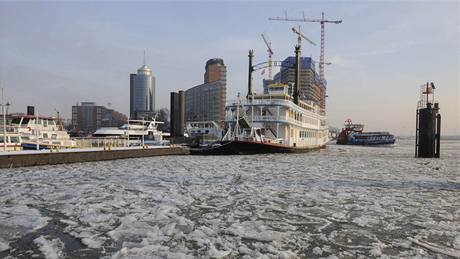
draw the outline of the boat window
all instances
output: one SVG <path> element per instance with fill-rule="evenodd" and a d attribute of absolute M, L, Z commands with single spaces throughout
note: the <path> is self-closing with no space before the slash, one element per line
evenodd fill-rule
<path fill-rule="evenodd" d="M 14 124 L 19 124 L 21 120 L 21 118 L 14 118 L 11 123 Z M 24 119 L 24 123 L 27 123 L 29 119 Z"/>
<path fill-rule="evenodd" d="M 51 139 L 57 139 L 57 134 L 52 134 Z"/>
<path fill-rule="evenodd" d="M 17 136 L 11 136 L 10 139 L 12 143 L 19 143 L 20 141 L 19 142 L 19 137 Z"/>
<path fill-rule="evenodd" d="M 43 138 L 48 138 L 48 133 L 43 133 Z"/>
<path fill-rule="evenodd" d="M 23 136 L 22 138 L 23 142 L 25 140 L 29 140 L 30 139 L 29 136 Z"/>
<path fill-rule="evenodd" d="M 55 145 L 59 145 L 62 143 L 59 141 L 53 141 L 52 144 Z"/>
<path fill-rule="evenodd" d="M 4 141 L 4 137 L 3 136 L 4 135 L 0 136 L 0 143 L 3 143 Z"/>
<path fill-rule="evenodd" d="M 46 127 L 48 126 L 48 120 L 43 120 L 45 128 Z"/>

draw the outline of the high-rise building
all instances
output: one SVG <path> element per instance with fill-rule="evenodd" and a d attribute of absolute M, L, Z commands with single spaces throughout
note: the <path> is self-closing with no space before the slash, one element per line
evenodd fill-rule
<path fill-rule="evenodd" d="M 72 126 L 75 131 L 93 132 L 102 127 L 117 127 L 125 124 L 127 120 L 127 116 L 116 111 L 112 109 L 109 109 L 103 106 L 99 106 L 92 102 L 82 102 L 81 105 L 72 106 Z"/>
<path fill-rule="evenodd" d="M 314 102 L 322 108 L 326 107 L 325 106 L 325 86 L 322 84 L 318 73 L 316 72 L 314 63 L 311 57 L 301 57 L 300 64 L 301 62 L 300 77 L 300 84 L 299 91 L 300 99 L 304 101 L 310 101 Z M 289 93 L 292 94 L 292 86 L 295 82 L 295 57 L 288 57 L 282 62 L 280 71 L 275 75 L 273 81 L 269 80 L 263 80 L 264 89 L 264 93 L 268 93 L 268 85 L 273 82 L 277 83 L 281 83 L 285 84 L 290 85 Z"/>
<path fill-rule="evenodd" d="M 149 116 L 147 117 L 154 116 L 155 102 L 155 78 L 152 74 L 151 69 L 145 65 L 144 65 L 137 70 L 137 74 L 130 74 L 130 118 L 135 119 L 141 119 L 141 113 L 142 117 Z"/>
<path fill-rule="evenodd" d="M 204 83 L 208 83 L 220 80 L 226 81 L 226 67 L 224 63 L 223 59 L 218 58 L 215 58 L 211 59 L 206 62 L 204 78 Z"/>
<path fill-rule="evenodd" d="M 226 67 L 223 60 L 218 58 L 207 60 L 206 64 L 204 78 L 204 84 L 198 85 L 185 91 L 185 121 L 223 121 L 225 117 L 226 87 Z"/>

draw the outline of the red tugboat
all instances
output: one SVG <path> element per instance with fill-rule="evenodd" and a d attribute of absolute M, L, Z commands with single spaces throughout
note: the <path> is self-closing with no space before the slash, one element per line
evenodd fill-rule
<path fill-rule="evenodd" d="M 346 119 L 344 127 L 338 136 L 337 140 L 337 144 L 348 145 L 386 145 L 395 143 L 395 139 L 394 135 L 393 135 L 388 132 L 363 132 L 364 126 L 363 124 L 353 124 L 351 119 Z"/>

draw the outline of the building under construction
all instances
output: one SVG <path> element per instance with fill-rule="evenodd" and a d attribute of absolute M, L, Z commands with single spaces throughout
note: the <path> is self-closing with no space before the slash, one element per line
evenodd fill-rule
<path fill-rule="evenodd" d="M 324 75 L 324 65 L 330 65 L 331 63 L 325 61 L 325 24 L 338 24 L 342 23 L 342 20 L 335 20 L 325 19 L 325 15 L 323 11 L 320 18 L 308 18 L 303 15 L 303 17 L 299 18 L 288 17 L 287 12 L 284 17 L 270 17 L 269 20 L 276 21 L 291 22 L 314 23 L 319 23 L 321 28 L 320 59 L 318 63 L 319 70 L 318 74 L 315 69 L 315 63 L 311 57 L 301 57 L 300 63 L 301 65 L 300 71 L 299 98 L 304 101 L 310 101 L 318 104 L 323 111 L 325 111 L 326 101 L 326 90 L 327 82 Z M 261 34 L 266 45 L 269 56 L 268 66 L 269 70 L 269 79 L 263 81 L 264 89 L 264 93 L 268 93 L 268 85 L 275 83 L 280 83 L 290 85 L 290 93 L 292 96 L 292 85 L 295 80 L 295 70 L 294 65 L 295 57 L 289 57 L 280 63 L 281 71 L 272 78 L 271 73 L 272 66 L 277 63 L 272 61 L 272 57 L 274 53 L 270 42 L 265 34 Z M 299 26 L 298 28 L 294 27 L 291 29 L 297 35 L 298 41 L 297 45 L 301 46 L 301 40 L 304 39 L 309 43 L 316 46 L 317 45 L 302 33 Z"/>
<path fill-rule="evenodd" d="M 321 81 L 318 73 L 316 72 L 314 62 L 311 57 L 301 57 L 300 62 L 301 62 L 300 75 L 299 96 L 300 100 L 305 101 L 310 101 L 315 103 L 323 109 L 325 108 L 325 80 L 323 85 Z M 295 61 L 295 57 L 291 56 L 286 58 L 281 64 L 281 68 L 279 72 L 275 74 L 273 80 L 264 79 L 263 83 L 264 85 L 264 94 L 268 94 L 268 85 L 275 83 L 280 83 L 284 84 L 289 85 L 289 94 L 292 95 L 292 86 L 295 81 L 295 69 L 294 65 Z"/>

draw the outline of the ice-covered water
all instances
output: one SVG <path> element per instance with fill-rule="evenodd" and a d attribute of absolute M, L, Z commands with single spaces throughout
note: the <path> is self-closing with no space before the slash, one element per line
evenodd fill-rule
<path fill-rule="evenodd" d="M 324 150 L 303 154 L 204 157 L 196 156 L 173 156 L 0 170 L 0 257 L 21 258 L 39 257 L 54 258 L 166 258 L 292 258 L 421 257 L 460 257 L 460 141 L 443 141 L 441 159 L 413 159 L 413 141 L 402 140 L 394 147 L 358 147 L 330 145 Z"/>

